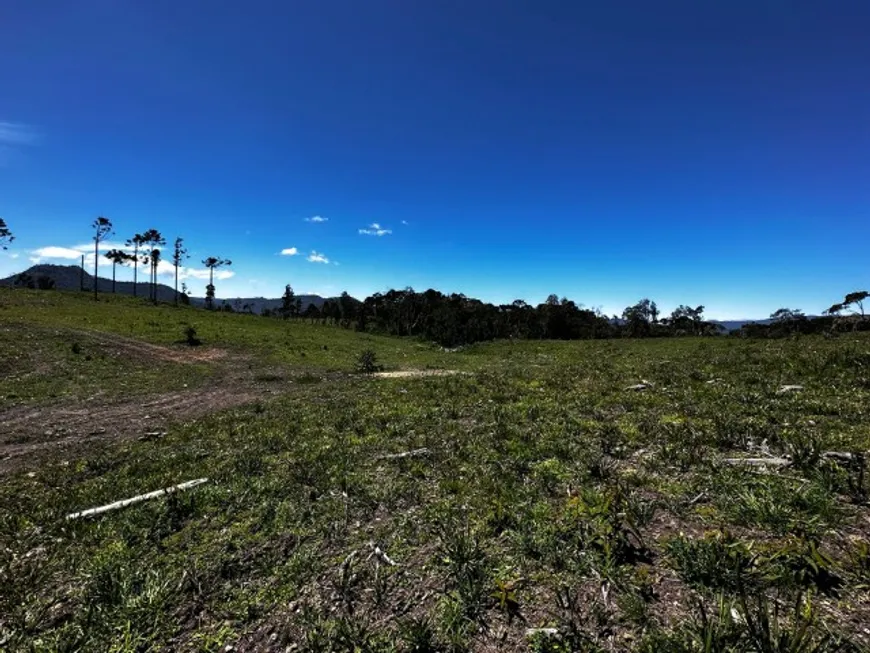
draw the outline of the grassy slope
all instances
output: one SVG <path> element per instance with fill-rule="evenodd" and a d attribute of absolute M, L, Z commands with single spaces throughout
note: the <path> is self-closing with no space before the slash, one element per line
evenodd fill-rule
<path fill-rule="evenodd" d="M 208 313 L 200 309 L 162 305 L 154 308 L 130 297 L 102 295 L 100 302 L 94 303 L 87 294 L 68 292 L 12 291 L 0 288 L 0 323 L 19 324 L 24 323 L 46 327 L 76 329 L 93 329 L 162 345 L 174 345 L 183 339 L 184 328 L 193 325 L 204 344 L 252 354 L 261 361 L 291 365 L 296 368 L 304 368 L 347 371 L 360 351 L 367 348 L 375 351 L 382 363 L 390 369 L 443 365 L 455 361 L 437 347 L 411 340 L 359 334 L 338 328 L 327 328 L 301 320 L 290 323 L 279 320 L 267 320 L 256 316 L 218 312 Z"/>
<path fill-rule="evenodd" d="M 35 474 L 0 478 L 0 647 L 95 650 L 220 650 L 229 642 L 241 650 L 298 648 L 309 650 L 694 650 L 690 637 L 702 634 L 699 597 L 711 616 L 720 602 L 752 617 L 769 609 L 751 598 L 765 594 L 787 603 L 801 591 L 809 592 L 819 624 L 866 646 L 870 579 L 870 516 L 848 471 L 817 458 L 818 451 L 870 449 L 870 340 L 853 338 L 760 342 L 712 340 L 493 343 L 450 354 L 410 341 L 364 336 L 336 329 L 166 308 L 146 308 L 125 299 L 93 305 L 73 295 L 13 293 L 0 296 L 0 326 L 34 324 L 52 328 L 97 328 L 162 344 L 176 340 L 184 322 L 193 322 L 208 344 L 292 367 L 348 370 L 357 351 L 371 346 L 389 366 L 462 368 L 476 373 L 461 377 L 384 380 L 348 378 L 297 385 L 277 399 L 179 425 L 162 440 L 95 449 L 85 460 L 50 465 Z M 72 524 L 63 521 L 65 513 L 201 476 L 214 482 L 188 493 Z M 763 444 L 774 453 L 791 452 L 799 464 L 778 476 L 721 464 L 721 456 L 757 451 Z M 804 650 L 760 648 L 746 620 L 733 622 L 726 609 L 713 631 L 734 650 Z M 528 642 L 524 630 L 534 626 L 557 626 L 564 640 Z M 401 564 L 393 568 L 373 556 L 368 543 L 374 542 Z M 429 455 L 391 460 L 381 456 L 426 447 Z M 776 394 L 783 383 L 802 383 L 804 392 Z M 643 378 L 654 385 L 644 393 L 624 390 Z"/>

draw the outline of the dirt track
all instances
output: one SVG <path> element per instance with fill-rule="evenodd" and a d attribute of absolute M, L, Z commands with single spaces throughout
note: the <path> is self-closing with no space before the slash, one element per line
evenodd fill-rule
<path fill-rule="evenodd" d="M 102 350 L 127 359 L 157 360 L 174 364 L 206 364 L 213 370 L 208 386 L 106 401 L 104 397 L 90 402 L 68 400 L 53 404 L 18 406 L 0 412 L 0 476 L 13 471 L 35 467 L 48 458 L 74 458 L 82 454 L 89 444 L 159 437 L 173 424 L 270 397 L 286 389 L 284 373 L 277 374 L 271 383 L 257 382 L 248 357 L 216 348 L 155 345 L 119 335 L 74 329 L 68 329 Z M 426 369 L 383 372 L 373 375 L 380 378 L 409 378 L 463 374 L 459 371 Z M 258 367 L 261 380 L 267 371 Z"/>
<path fill-rule="evenodd" d="M 168 392 L 107 400 L 103 397 L 90 402 L 67 400 L 52 404 L 18 406 L 0 411 L 0 475 L 17 470 L 35 467 L 46 458 L 75 457 L 81 454 L 88 444 L 141 438 L 158 437 L 172 424 L 248 403 L 270 396 L 280 389 L 275 386 L 269 387 L 255 381 L 247 356 L 232 355 L 224 349 L 160 346 L 113 334 L 68 329 L 64 332 L 75 333 L 91 345 L 126 359 L 157 360 L 178 365 L 191 364 L 206 364 L 212 368 L 208 386 Z"/>
<path fill-rule="evenodd" d="M 44 455 L 74 455 L 86 444 L 97 441 L 103 442 L 152 437 L 165 431 L 170 424 L 251 402 L 263 397 L 264 393 L 253 388 L 220 386 L 213 388 L 188 390 L 91 405 L 80 403 L 37 407 L 29 406 L 13 408 L 0 414 L 0 475 L 37 464 Z"/>

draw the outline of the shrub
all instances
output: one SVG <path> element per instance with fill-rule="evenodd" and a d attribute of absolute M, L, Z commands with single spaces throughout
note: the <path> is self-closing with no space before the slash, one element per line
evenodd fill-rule
<path fill-rule="evenodd" d="M 373 350 L 367 349 L 362 352 L 357 359 L 355 369 L 356 372 L 362 374 L 373 374 L 382 370 L 383 368 L 377 361 L 377 356 Z"/>
<path fill-rule="evenodd" d="M 189 324 L 184 331 L 185 341 L 187 345 L 192 346 L 198 346 L 202 344 L 202 342 L 197 336 L 197 332 L 196 328 Z"/>

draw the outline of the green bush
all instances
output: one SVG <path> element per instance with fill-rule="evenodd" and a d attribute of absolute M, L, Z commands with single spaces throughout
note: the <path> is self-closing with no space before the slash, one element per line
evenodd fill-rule
<path fill-rule="evenodd" d="M 376 353 L 372 349 L 367 349 L 360 353 L 360 354 L 356 361 L 355 370 L 357 373 L 364 374 L 373 374 L 382 370 L 382 366 L 378 364 Z"/>

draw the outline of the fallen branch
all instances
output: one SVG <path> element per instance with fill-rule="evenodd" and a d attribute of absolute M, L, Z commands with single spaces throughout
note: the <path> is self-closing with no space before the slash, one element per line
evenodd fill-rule
<path fill-rule="evenodd" d="M 202 478 L 185 482 L 171 487 L 158 490 L 98 507 L 93 508 L 78 512 L 72 513 L 66 516 L 67 521 L 100 514 L 159 497 L 192 488 L 207 482 L 208 478 Z"/>
<path fill-rule="evenodd" d="M 559 637 L 561 634 L 557 628 L 547 627 L 542 627 L 538 628 L 526 628 L 526 638 L 541 637 L 547 638 L 554 637 L 552 638 Z"/>
<path fill-rule="evenodd" d="M 164 431 L 150 431 L 152 432 L 147 432 L 140 436 L 137 440 L 143 441 L 147 441 L 164 437 L 167 433 Z"/>
<path fill-rule="evenodd" d="M 845 464 L 856 462 L 860 463 L 864 457 L 863 453 L 858 452 L 854 453 L 848 452 L 827 451 L 821 454 L 823 458 L 836 461 Z"/>
<path fill-rule="evenodd" d="M 735 465 L 770 466 L 781 467 L 791 465 L 792 461 L 786 458 L 780 458 L 772 457 L 770 458 L 727 458 L 723 460 L 726 464 Z"/>
<path fill-rule="evenodd" d="M 783 385 L 778 389 L 777 394 L 784 394 L 792 392 L 798 392 L 804 390 L 804 386 L 800 385 Z"/>
<path fill-rule="evenodd" d="M 425 455 L 431 452 L 428 448 L 421 448 L 405 452 L 394 454 L 386 454 L 377 457 L 377 460 L 392 460 Z"/>
<path fill-rule="evenodd" d="M 772 477 L 778 478 L 804 484 L 808 483 L 810 479 L 784 474 L 776 473 L 773 471 L 765 469 L 753 469 L 747 470 L 747 473 L 752 474 L 757 476 Z"/>
<path fill-rule="evenodd" d="M 706 492 L 702 492 L 689 501 L 688 505 L 693 506 L 698 503 L 707 499 L 708 497 Z"/>

